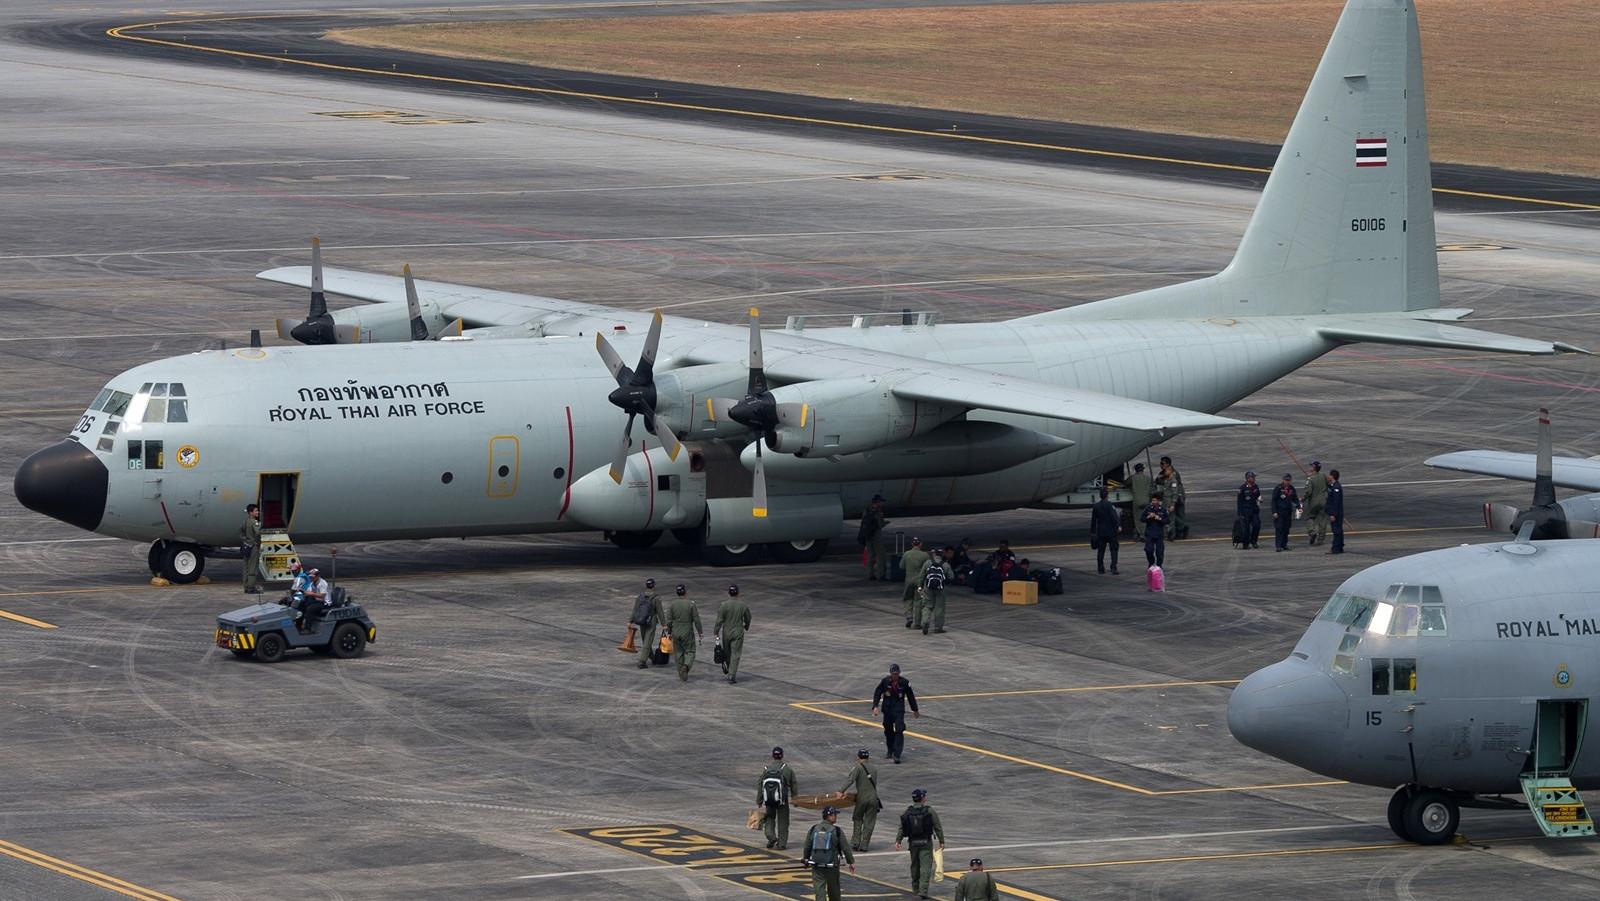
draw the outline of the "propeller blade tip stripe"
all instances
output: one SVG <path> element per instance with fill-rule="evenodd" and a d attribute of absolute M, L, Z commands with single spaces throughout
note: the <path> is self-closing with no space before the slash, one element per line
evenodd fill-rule
<path fill-rule="evenodd" d="M 756 518 L 766 518 L 768 513 L 767 508 L 753 508 L 752 515 Z"/>
<path fill-rule="evenodd" d="M 759 309 L 755 307 L 749 307 L 749 315 L 752 317 L 759 317 Z"/>

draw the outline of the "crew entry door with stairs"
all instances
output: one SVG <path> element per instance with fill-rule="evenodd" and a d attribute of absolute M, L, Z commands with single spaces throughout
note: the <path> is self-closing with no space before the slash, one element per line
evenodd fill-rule
<path fill-rule="evenodd" d="M 1537 700 L 1537 713 L 1532 745 L 1521 781 L 1530 809 L 1545 835 L 1555 837 L 1575 837 L 1594 835 L 1594 825 L 1571 779 L 1572 770 L 1582 749 L 1582 739 L 1586 725 L 1588 700 Z"/>

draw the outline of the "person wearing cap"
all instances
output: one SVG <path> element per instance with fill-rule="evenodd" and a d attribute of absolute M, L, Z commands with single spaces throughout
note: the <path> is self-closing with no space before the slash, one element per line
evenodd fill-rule
<path fill-rule="evenodd" d="M 1097 574 L 1106 574 L 1105 558 L 1109 549 L 1111 561 L 1111 574 L 1118 574 L 1119 550 L 1119 539 L 1121 528 L 1120 514 L 1115 505 L 1109 501 L 1109 488 L 1102 487 L 1099 492 L 1100 497 L 1091 510 L 1090 536 L 1092 548 L 1096 551 Z"/>
<path fill-rule="evenodd" d="M 291 584 L 288 590 L 290 595 L 297 593 L 302 593 L 311 585 L 309 574 L 297 558 L 290 563 Z"/>
<path fill-rule="evenodd" d="M 1238 490 L 1236 502 L 1236 515 L 1240 521 L 1240 549 L 1257 548 L 1261 526 L 1260 492 L 1255 471 L 1246 471 L 1245 480 Z"/>
<path fill-rule="evenodd" d="M 969 860 L 969 872 L 963 875 L 957 886 L 954 901 L 1001 901 L 998 888 L 992 876 L 984 871 L 982 858 L 975 858 Z"/>
<path fill-rule="evenodd" d="M 329 583 L 320 577 L 319 569 L 314 567 L 305 572 L 306 582 L 299 602 L 300 624 L 308 629 L 314 616 L 321 613 L 330 595 Z"/>
<path fill-rule="evenodd" d="M 867 509 L 863 512 L 858 533 L 858 541 L 865 549 L 869 581 L 886 579 L 886 567 L 887 561 L 883 541 L 883 532 L 887 522 L 884 513 L 883 506 L 885 499 L 876 493 L 872 498 Z"/>
<path fill-rule="evenodd" d="M 1293 476 L 1289 473 L 1284 473 L 1280 484 L 1274 489 L 1272 497 L 1272 513 L 1275 532 L 1275 550 L 1279 552 L 1289 550 L 1289 538 L 1296 512 L 1300 509 L 1300 498 L 1292 483 Z"/>
<path fill-rule="evenodd" d="M 935 550 L 923 568 L 919 583 L 920 604 L 917 610 L 917 624 L 925 635 L 929 633 L 930 625 L 935 633 L 945 633 L 946 599 L 946 587 L 954 582 L 954 571 L 944 559 L 942 552 Z"/>
<path fill-rule="evenodd" d="M 843 830 L 837 824 L 838 809 L 832 806 L 825 806 L 821 813 L 821 821 L 812 826 L 806 835 L 804 860 L 805 866 L 811 869 L 814 901 L 841 901 L 840 877 L 840 856 L 842 855 L 851 872 L 855 873 L 853 849 L 843 844 Z"/>
<path fill-rule="evenodd" d="M 1140 520 L 1144 528 L 1144 550 L 1148 566 L 1164 566 L 1164 548 L 1166 533 L 1170 518 L 1170 514 L 1164 502 L 1164 492 L 1158 490 L 1153 493 L 1149 504 L 1143 509 Z"/>
<path fill-rule="evenodd" d="M 919 707 L 914 693 L 908 681 L 902 678 L 900 666 L 896 663 L 890 666 L 888 675 L 881 680 L 874 692 L 872 712 L 875 716 L 881 709 L 887 752 L 895 764 L 900 764 L 904 746 L 905 712 L 908 705 L 914 717 L 920 717 Z"/>
<path fill-rule="evenodd" d="M 656 579 L 650 578 L 644 582 L 644 588 L 639 594 L 635 607 L 638 612 L 647 602 L 650 609 L 643 622 L 636 622 L 640 630 L 639 649 L 637 663 L 639 669 L 649 668 L 651 655 L 656 649 L 658 638 L 658 630 L 665 622 L 664 609 L 659 595 L 656 591 Z"/>
<path fill-rule="evenodd" d="M 767 839 L 766 848 L 786 849 L 789 829 L 789 801 L 797 792 L 797 778 L 795 772 L 783 759 L 784 753 L 782 747 L 773 747 L 771 754 L 772 760 L 763 770 L 757 785 L 758 795 L 757 805 L 762 810 L 761 827 Z"/>
<path fill-rule="evenodd" d="M 911 540 L 911 547 L 902 555 L 901 564 L 903 571 L 903 586 L 902 599 L 905 616 L 905 626 L 912 629 L 920 604 L 919 589 L 921 588 L 923 572 L 930 559 L 929 553 L 923 549 L 921 538 L 913 536 Z"/>
<path fill-rule="evenodd" d="M 687 587 L 681 584 L 676 587 L 677 596 L 667 609 L 666 626 L 672 641 L 672 653 L 680 681 L 688 681 L 689 673 L 695 663 L 696 638 L 703 635 L 703 623 L 697 607 L 687 596 Z"/>
<path fill-rule="evenodd" d="M 840 791 L 842 793 L 855 793 L 855 802 L 852 813 L 852 831 L 851 848 L 857 851 L 868 852 L 877 817 L 882 807 L 876 784 L 877 768 L 871 764 L 869 751 L 863 748 L 857 751 L 856 761 Z"/>
<path fill-rule="evenodd" d="M 1144 463 L 1136 463 L 1133 468 L 1134 472 L 1129 481 L 1129 488 L 1132 501 L 1131 510 L 1134 519 L 1133 534 L 1138 535 L 1143 526 L 1140 516 L 1149 503 L 1154 491 L 1153 481 Z"/>
<path fill-rule="evenodd" d="M 1330 554 L 1344 554 L 1344 514 L 1343 487 L 1340 481 L 1340 473 L 1336 468 L 1330 471 L 1330 479 L 1328 485 L 1328 496 L 1325 509 L 1331 526 L 1333 537 Z"/>
<path fill-rule="evenodd" d="M 1161 456 L 1160 461 L 1160 470 L 1156 477 L 1157 486 L 1162 492 L 1169 514 L 1166 537 L 1172 540 L 1182 540 L 1188 537 L 1188 529 L 1186 517 L 1186 494 L 1181 476 L 1174 466 L 1169 456 Z"/>
<path fill-rule="evenodd" d="M 934 871 L 934 838 L 940 851 L 945 847 L 945 834 L 937 812 L 926 803 L 927 791 L 918 787 L 912 793 L 912 804 L 902 813 L 895 840 L 895 850 L 901 850 L 903 840 L 909 847 L 912 890 L 921 898 L 928 898 L 928 888 Z"/>
<path fill-rule="evenodd" d="M 723 668 L 730 684 L 737 684 L 737 677 L 744 636 L 752 621 L 751 613 L 747 605 L 739 596 L 739 587 L 731 583 L 727 589 L 729 597 L 719 605 L 713 631 L 720 641 L 724 657 Z"/>
<path fill-rule="evenodd" d="M 256 503 L 250 503 L 245 509 L 245 516 L 239 531 L 244 559 L 242 578 L 244 593 L 260 593 L 259 581 L 261 554 L 261 535 L 260 508 Z"/>
<path fill-rule="evenodd" d="M 1313 471 L 1308 475 L 1302 500 L 1304 513 L 1307 525 L 1308 545 L 1314 546 L 1326 540 L 1329 524 L 1328 515 L 1326 511 L 1328 495 L 1328 478 L 1322 471 L 1322 462 L 1314 460 L 1311 465 Z"/>

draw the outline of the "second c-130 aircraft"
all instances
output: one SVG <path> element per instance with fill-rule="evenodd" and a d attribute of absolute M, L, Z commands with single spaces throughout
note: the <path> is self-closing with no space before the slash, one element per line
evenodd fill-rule
<path fill-rule="evenodd" d="M 1346 342 L 1365 342 L 1531 354 L 1577 351 L 1570 346 L 1453 326 L 1470 310 L 1441 309 L 1419 39 L 1412 0 L 1349 0 L 1231 264 L 1211 277 L 1003 322 L 767 330 L 732 326 L 560 300 L 318 267 L 273 269 L 260 278 L 314 289 L 313 317 L 296 334 L 333 333 L 332 346 L 222 349 L 151 362 L 113 378 L 63 441 L 28 457 L 15 476 L 16 497 L 29 508 L 97 533 L 151 543 L 151 570 L 177 582 L 194 581 L 209 553 L 236 544 L 240 506 L 259 497 L 268 525 L 286 528 L 297 541 L 324 542 L 603 529 L 618 545 L 646 546 L 666 530 L 702 545 L 713 563 L 744 563 L 766 549 L 785 562 L 809 561 L 878 493 L 900 516 L 1074 505 L 1077 489 L 1146 448 L 1182 431 L 1248 424 L 1214 414 Z M 324 290 L 374 303 L 328 315 L 316 308 Z M 340 343 L 353 325 L 380 343 Z M 646 432 L 663 445 L 641 449 Z"/>

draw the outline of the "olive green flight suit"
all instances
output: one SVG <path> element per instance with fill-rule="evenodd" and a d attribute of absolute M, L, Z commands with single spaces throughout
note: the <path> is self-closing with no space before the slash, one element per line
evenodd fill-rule
<path fill-rule="evenodd" d="M 779 760 L 775 760 L 765 767 L 757 783 L 757 805 L 762 811 L 761 827 L 767 839 L 767 848 L 786 849 L 789 829 L 789 802 L 797 792 L 797 779 L 792 767 Z M 781 803 L 774 807 L 765 806 L 762 794 L 762 784 L 768 777 L 778 777 L 782 782 L 783 787 Z"/>
<path fill-rule="evenodd" d="M 824 820 L 809 829 L 805 841 L 805 859 L 811 860 L 814 836 L 823 829 L 831 829 L 836 850 L 833 862 L 829 864 L 816 864 L 811 867 L 813 892 L 814 901 L 841 901 L 840 872 L 840 856 L 853 867 L 854 859 L 851 848 L 842 845 L 843 830 L 834 823 Z"/>
<path fill-rule="evenodd" d="M 858 761 L 852 769 L 840 791 L 844 793 L 855 792 L 856 799 L 852 814 L 852 832 L 851 847 L 855 850 L 867 852 L 881 805 L 876 785 L 877 768 L 864 761 Z"/>
<path fill-rule="evenodd" d="M 970 871 L 963 875 L 957 887 L 954 901 L 1000 901 L 998 888 L 992 876 L 986 872 L 980 871 Z"/>
<path fill-rule="evenodd" d="M 650 656 L 656 650 L 658 642 L 658 628 L 665 624 L 664 612 L 659 596 L 652 592 L 647 594 L 651 602 L 651 612 L 649 622 L 640 628 L 640 643 L 637 664 L 639 668 L 647 668 L 650 664 Z"/>
<path fill-rule="evenodd" d="M 1137 519 L 1149 504 L 1154 490 L 1154 484 L 1150 475 L 1144 471 L 1132 475 L 1128 484 L 1132 499 L 1131 505 L 1134 521 L 1134 534 L 1142 532 L 1142 525 Z"/>
<path fill-rule="evenodd" d="M 946 589 L 926 587 L 923 590 L 923 600 L 917 614 L 915 625 L 926 630 L 930 624 L 935 631 L 941 632 L 945 631 L 946 605 Z M 953 585 L 954 573 L 948 563 L 941 563 L 945 578 L 944 586 Z M 924 568 L 921 580 L 925 580 L 927 574 L 935 564 L 931 562 Z"/>
<path fill-rule="evenodd" d="M 863 527 L 867 534 L 866 546 L 868 554 L 868 580 L 882 580 L 886 578 L 887 559 L 883 539 L 887 521 L 881 507 L 874 509 L 870 507 L 863 513 Z"/>
<path fill-rule="evenodd" d="M 257 592 L 259 588 L 261 553 L 261 526 L 258 519 L 246 513 L 240 532 L 242 544 L 245 546 L 246 552 L 242 574 L 243 588 L 245 592 Z"/>
<path fill-rule="evenodd" d="M 910 859 L 910 874 L 912 882 L 912 892 L 926 897 L 934 866 L 933 853 L 934 845 L 931 838 L 912 839 L 909 845 Z M 937 838 L 938 844 L 941 848 L 945 842 L 945 836 L 939 816 L 930 805 L 920 804 L 911 804 L 902 815 L 895 841 L 897 845 L 907 838 L 906 829 L 909 815 L 914 811 L 921 809 L 926 811 L 932 822 L 932 832 Z"/>
<path fill-rule="evenodd" d="M 737 597 L 729 597 L 720 604 L 714 626 L 714 635 L 721 636 L 725 657 L 729 682 L 736 682 L 745 631 L 750 627 L 752 619 L 748 606 Z"/>
<path fill-rule="evenodd" d="M 703 634 L 703 625 L 697 606 L 686 597 L 678 597 L 671 602 L 667 615 L 667 627 L 671 635 L 673 647 L 672 653 L 680 681 L 686 681 L 695 661 L 696 637 Z"/>
<path fill-rule="evenodd" d="M 918 546 L 913 546 L 902 555 L 902 566 L 904 571 L 903 604 L 907 622 L 913 622 L 918 601 L 917 589 L 921 586 L 922 569 L 930 562 L 930 554 Z"/>
<path fill-rule="evenodd" d="M 1307 479 L 1302 499 L 1309 544 L 1317 544 L 1323 542 L 1326 538 L 1329 526 L 1329 519 L 1326 510 L 1329 480 L 1324 472 L 1314 470 Z"/>
<path fill-rule="evenodd" d="M 1157 474 L 1157 483 L 1164 495 L 1163 500 L 1169 511 L 1170 516 L 1166 527 L 1166 537 L 1170 540 L 1178 540 L 1186 537 L 1188 532 L 1185 491 L 1180 473 L 1173 467 L 1168 475 Z"/>

